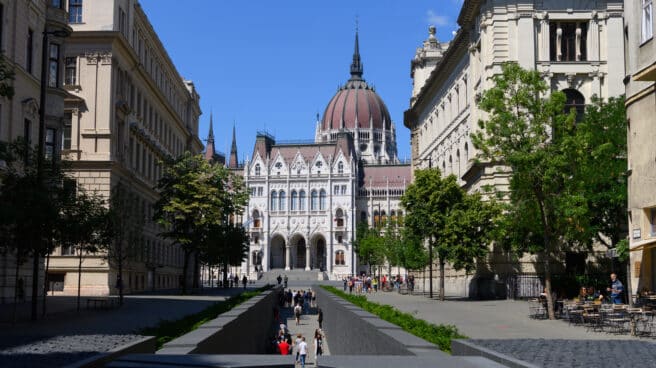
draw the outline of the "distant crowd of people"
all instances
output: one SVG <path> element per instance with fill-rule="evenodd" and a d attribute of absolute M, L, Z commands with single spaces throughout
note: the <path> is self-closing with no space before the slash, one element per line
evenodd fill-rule
<path fill-rule="evenodd" d="M 400 290 L 403 285 L 411 292 L 414 291 L 415 283 L 414 275 L 409 275 L 404 278 L 399 274 L 394 277 L 388 277 L 388 275 L 376 276 L 371 276 L 364 273 L 359 275 L 353 275 L 343 278 L 343 290 L 352 293 L 367 293 L 378 292 L 378 289 L 388 291 L 393 290 Z"/>

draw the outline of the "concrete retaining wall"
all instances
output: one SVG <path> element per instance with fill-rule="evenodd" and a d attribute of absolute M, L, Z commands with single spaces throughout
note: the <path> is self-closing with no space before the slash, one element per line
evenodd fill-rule
<path fill-rule="evenodd" d="M 67 368 L 96 368 L 105 367 L 106 364 L 122 356 L 130 354 L 151 354 L 155 352 L 156 348 L 156 338 L 152 336 L 149 336 L 113 349 L 108 352 L 95 355 L 81 361 L 80 361 L 64 367 Z"/>
<path fill-rule="evenodd" d="M 273 322 L 273 311 L 278 302 L 278 288 L 274 288 L 252 298 L 231 310 L 204 324 L 197 329 L 191 332 L 173 340 L 166 344 L 155 354 L 263 354 L 269 347 Z"/>
<path fill-rule="evenodd" d="M 314 287 L 318 294 L 317 303 L 324 313 L 323 328 L 328 339 L 331 355 L 432 355 L 449 356 L 439 350 L 436 345 L 403 331 L 400 327 L 380 319 L 380 318 L 319 287 Z"/>

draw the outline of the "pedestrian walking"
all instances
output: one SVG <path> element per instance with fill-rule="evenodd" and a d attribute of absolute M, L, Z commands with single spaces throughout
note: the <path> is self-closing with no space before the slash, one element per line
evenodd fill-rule
<path fill-rule="evenodd" d="M 320 330 L 322 328 L 323 316 L 323 312 L 320 307 L 317 307 L 317 319 Z"/>
<path fill-rule="evenodd" d="M 294 313 L 296 321 L 296 325 L 300 325 L 300 317 L 302 313 L 302 307 L 300 303 L 294 307 Z"/>
<path fill-rule="evenodd" d="M 323 351 L 323 336 L 321 332 L 321 329 L 316 329 L 314 335 L 315 361 L 315 365 L 318 366 L 318 357 L 322 355 Z"/>
<path fill-rule="evenodd" d="M 299 352 L 300 356 L 301 368 L 305 368 L 305 364 L 307 353 L 307 344 L 305 340 L 305 337 L 302 337 L 302 340 L 299 345 Z"/>
<path fill-rule="evenodd" d="M 245 290 L 246 288 L 246 287 L 248 280 L 246 275 L 244 275 L 242 279 L 243 287 Z"/>
<path fill-rule="evenodd" d="M 623 297 L 624 287 L 620 280 L 617 277 L 616 273 L 611 273 L 610 278 L 611 276 L 611 286 L 606 289 L 610 292 L 610 299 L 613 304 L 623 304 Z"/>
<path fill-rule="evenodd" d="M 284 277 L 284 288 L 287 288 L 288 286 L 288 277 L 286 274 Z"/>
<path fill-rule="evenodd" d="M 278 344 L 279 351 L 281 355 L 289 355 L 290 351 L 290 346 L 284 338 L 284 335 L 280 340 Z"/>
<path fill-rule="evenodd" d="M 295 363 L 299 363 L 300 359 L 300 350 L 299 348 L 302 341 L 302 334 L 298 333 L 294 342 L 294 349 L 296 352 Z"/>
<path fill-rule="evenodd" d="M 282 281 L 282 279 L 281 275 L 278 275 L 277 280 L 278 285 L 280 285 Z"/>

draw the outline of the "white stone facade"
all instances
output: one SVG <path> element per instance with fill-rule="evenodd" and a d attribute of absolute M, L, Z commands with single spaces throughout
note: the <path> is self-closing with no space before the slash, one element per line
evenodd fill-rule
<path fill-rule="evenodd" d="M 624 91 L 623 26 L 623 4 L 618 1 L 574 1 L 556 0 L 534 1 L 487 1 L 465 0 L 457 22 L 461 27 L 429 75 L 422 70 L 424 53 L 419 50 L 413 61 L 414 86 L 422 86 L 419 92 L 413 91 L 410 109 L 405 112 L 405 124 L 411 131 L 412 169 L 437 167 L 446 175 L 455 174 L 462 185 L 470 191 L 480 191 L 488 185 L 501 192 L 507 192 L 508 174 L 507 168 L 473 160 L 477 154 L 469 136 L 478 129 L 478 121 L 485 118 L 484 112 L 478 109 L 476 102 L 483 92 L 491 86 L 493 75 L 500 73 L 502 62 L 514 61 L 524 68 L 538 70 L 552 89 L 564 91 L 571 107 L 581 107 L 595 95 L 602 98 L 621 95 Z M 517 265 L 498 266 L 509 261 L 494 250 L 490 257 L 491 264 L 496 264 L 493 273 L 513 272 Z M 469 285 L 468 290 L 456 289 L 449 292 L 455 295 L 475 295 L 478 287 Z M 518 265 L 520 272 L 534 272 L 529 258 L 525 257 Z"/>
<path fill-rule="evenodd" d="M 656 195 L 653 189 L 656 185 L 656 163 L 654 159 L 656 155 L 654 121 L 656 114 L 656 46 L 654 39 L 654 4 L 650 1 L 624 1 L 627 39 L 626 50 L 627 77 L 626 82 L 626 102 L 628 125 L 628 210 L 630 249 L 631 295 L 645 289 L 652 291 L 656 289 L 656 205 Z"/>
<path fill-rule="evenodd" d="M 112 187 L 120 183 L 130 188 L 136 196 L 134 205 L 141 207 L 146 218 L 143 234 L 139 241 L 143 250 L 142 254 L 129 259 L 123 273 L 124 292 L 128 292 L 179 287 L 183 264 L 183 251 L 159 235 L 162 229 L 152 220 L 153 206 L 158 197 L 154 187 L 162 174 L 160 162 L 167 158 L 178 156 L 186 150 L 197 153 L 201 152 L 202 144 L 198 137 L 199 97 L 192 82 L 182 79 L 137 0 L 87 0 L 82 3 L 81 11 L 71 24 L 74 31 L 68 42 L 65 58 L 64 80 L 66 88 L 72 96 L 66 99 L 65 135 L 63 141 L 63 154 L 70 163 L 79 188 L 100 194 L 108 198 Z M 103 295 L 116 292 L 117 270 L 104 259 L 102 253 L 84 256 L 82 275 L 82 294 Z M 68 250 L 59 248 L 51 257 L 50 270 L 53 279 L 60 283 L 59 292 L 65 294 L 77 294 L 77 257 Z"/>

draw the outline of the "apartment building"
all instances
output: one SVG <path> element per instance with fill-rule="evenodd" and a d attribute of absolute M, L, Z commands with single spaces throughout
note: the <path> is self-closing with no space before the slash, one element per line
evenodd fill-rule
<path fill-rule="evenodd" d="M 163 173 L 161 161 L 178 156 L 186 150 L 199 154 L 204 147 L 198 136 L 198 125 L 200 113 L 199 96 L 192 82 L 181 76 L 137 0 L 70 0 L 69 5 L 69 22 L 74 31 L 69 39 L 64 59 L 64 87 L 70 94 L 65 103 L 64 133 L 62 141 L 62 154 L 71 164 L 78 187 L 108 197 L 113 187 L 120 184 L 131 191 L 133 205 L 138 207 L 145 216 L 143 235 L 134 240 L 140 251 L 128 260 L 123 271 L 123 289 L 127 292 L 179 287 L 182 275 L 183 251 L 158 235 L 162 230 L 153 220 L 153 205 L 158 197 L 153 188 Z M 103 295 L 116 293 L 117 269 L 103 254 L 84 255 L 82 270 L 81 290 L 84 295 Z M 50 259 L 49 280 L 53 285 L 54 293 L 77 294 L 77 260 L 73 250 L 59 247 Z"/>
<path fill-rule="evenodd" d="M 611 0 L 591 2 L 555 0 L 525 1 L 494 0 L 490 1 L 465 0 L 458 18 L 459 29 L 446 50 L 438 49 L 432 29 L 429 38 L 417 52 L 412 63 L 413 84 L 422 88 L 413 90 L 410 108 L 405 112 L 404 123 L 411 133 L 412 168 L 416 169 L 438 167 L 444 175 L 456 174 L 461 185 L 469 191 L 483 191 L 488 185 L 501 192 L 508 191 L 509 170 L 503 166 L 475 160 L 477 153 L 471 142 L 471 134 L 479 129 L 477 122 L 486 116 L 477 106 L 477 101 L 484 91 L 491 87 L 492 76 L 500 73 L 502 62 L 514 61 L 524 68 L 539 71 L 550 88 L 566 93 L 568 107 L 583 109 L 594 95 L 603 98 L 624 94 L 623 2 Z M 446 281 L 447 294 L 464 296 L 499 296 L 508 292 L 512 285 L 503 283 L 517 273 L 536 273 L 531 255 L 516 260 L 497 249 L 492 249 L 489 261 L 475 275 L 451 270 Z M 579 262 L 585 262 L 584 258 L 573 256 Z"/>
<path fill-rule="evenodd" d="M 0 142 L 11 142 L 22 136 L 29 145 L 37 146 L 39 139 L 39 126 L 41 115 L 41 104 L 45 107 L 43 115 L 44 127 L 44 151 L 47 157 L 58 158 L 61 147 L 61 135 L 63 130 L 64 102 L 67 93 L 63 87 L 63 58 L 66 36 L 72 31 L 67 24 L 68 18 L 65 0 L 0 0 L 0 50 L 8 67 L 16 73 L 13 85 L 15 94 L 12 98 L 0 97 Z M 15 258 L 11 252 L 0 252 L 0 303 L 13 302 L 16 293 L 19 300 L 28 300 L 31 296 L 29 290 L 32 283 L 32 260 L 17 266 Z M 45 93 L 45 101 L 41 97 L 42 88 Z M 0 161 L 0 170 L 4 169 L 4 162 Z M 15 274 L 18 266 L 18 278 Z M 43 275 L 42 268 L 39 275 Z"/>
<path fill-rule="evenodd" d="M 625 11 L 626 98 L 628 129 L 627 141 L 628 149 L 628 211 L 630 246 L 630 258 L 633 293 L 644 289 L 653 290 L 656 286 L 656 273 L 654 269 L 656 262 L 656 195 L 653 189 L 656 185 L 656 148 L 653 143 L 656 139 L 656 133 L 653 128 L 656 111 L 656 41 L 654 41 L 654 9 L 652 0 L 624 1 Z"/>

